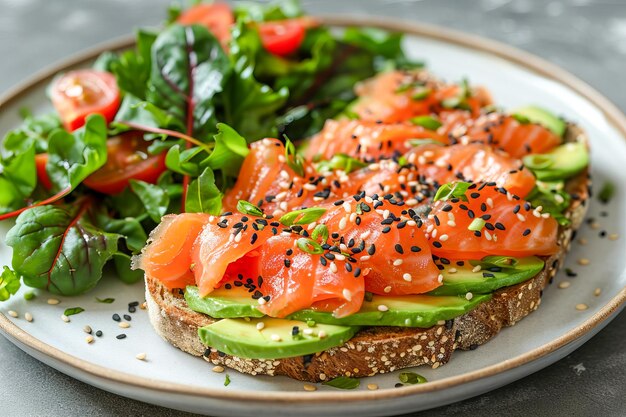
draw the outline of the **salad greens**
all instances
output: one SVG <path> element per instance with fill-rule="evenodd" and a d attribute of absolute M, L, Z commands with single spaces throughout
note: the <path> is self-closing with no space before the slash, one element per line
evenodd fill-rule
<path fill-rule="evenodd" d="M 139 253 L 151 231 L 165 214 L 186 211 L 219 214 L 224 190 L 233 184 L 251 142 L 266 137 L 284 137 L 289 143 L 288 161 L 297 169 L 300 162 L 293 146 L 284 135 L 297 139 L 306 137 L 320 130 L 325 120 L 345 111 L 354 99 L 353 84 L 386 68 L 416 67 L 422 64 L 408 61 L 400 48 L 401 35 L 372 29 L 350 28 L 338 36 L 325 26 L 311 25 L 296 52 L 288 57 L 274 55 L 263 47 L 256 23 L 304 16 L 298 1 L 282 1 L 263 5 L 256 3 L 237 7 L 227 50 L 207 28 L 198 25 L 180 26 L 174 22 L 181 10 L 171 8 L 167 25 L 162 31 L 138 30 L 136 48 L 117 53 L 107 51 L 94 62 L 94 69 L 113 73 L 122 97 L 115 119 L 109 125 L 101 115 L 88 116 L 85 126 L 72 132 L 65 130 L 56 114 L 32 115 L 26 111 L 22 125 L 6 134 L 0 145 L 0 221 L 19 215 L 6 238 L 6 244 L 13 248 L 12 267 L 5 266 L 0 277 L 0 301 L 7 299 L 19 289 L 21 283 L 62 295 L 80 294 L 94 287 L 102 277 L 103 268 L 108 264 L 115 268 L 121 280 L 131 283 L 141 279 L 141 272 L 130 270 L 131 255 Z M 163 155 L 166 168 L 155 184 L 135 179 L 118 195 L 104 195 L 84 184 L 85 179 L 106 165 L 111 157 L 107 140 L 130 130 L 142 132 L 150 155 Z M 359 164 L 346 158 L 332 162 L 349 170 Z M 43 161 L 50 185 L 38 178 L 38 167 Z"/>

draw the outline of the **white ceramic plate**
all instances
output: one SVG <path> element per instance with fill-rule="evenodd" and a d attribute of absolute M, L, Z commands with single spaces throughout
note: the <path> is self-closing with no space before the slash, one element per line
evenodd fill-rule
<path fill-rule="evenodd" d="M 19 295 L 0 307 L 2 314 L 12 309 L 20 314 L 17 319 L 0 314 L 0 327 L 7 338 L 31 355 L 65 373 L 90 384 L 121 395 L 173 408 L 214 415 L 278 416 L 298 414 L 302 416 L 358 414 L 364 416 L 400 414 L 454 402 L 491 390 L 536 371 L 567 355 L 604 327 L 623 307 L 626 296 L 626 218 L 622 215 L 626 210 L 626 171 L 622 168 L 626 158 L 626 118 L 599 94 L 572 76 L 533 56 L 490 41 L 433 27 L 367 20 L 329 19 L 330 23 L 340 25 L 348 23 L 377 25 L 407 31 L 406 50 L 414 58 L 425 59 L 435 74 L 456 81 L 467 75 L 473 83 L 488 85 L 498 103 L 510 108 L 527 104 L 540 104 L 582 125 L 591 138 L 594 182 L 599 185 L 609 178 L 617 185 L 616 196 L 607 207 L 592 202 L 589 216 L 596 218 L 602 229 L 595 230 L 585 224 L 578 233 L 590 242 L 585 246 L 574 244 L 565 264 L 578 272 L 568 289 L 558 289 L 555 284 L 546 290 L 541 308 L 512 328 L 505 329 L 489 343 L 472 352 L 456 352 L 447 365 L 435 370 L 424 367 L 417 369 L 430 383 L 396 389 L 397 373 L 367 378 L 356 391 L 342 391 L 320 385 L 317 392 L 305 392 L 301 382 L 282 377 L 254 377 L 230 371 L 231 385 L 224 387 L 224 374 L 217 374 L 202 360 L 180 352 L 159 338 L 152 330 L 144 310 L 132 314 L 131 328 L 123 330 L 111 318 L 113 313 L 127 314 L 128 302 L 143 301 L 143 285 L 128 286 L 107 275 L 93 292 L 80 297 L 63 298 L 57 306 L 47 305 L 48 294 L 40 292 L 35 300 L 26 301 Z M 51 70 L 0 99 L 0 134 L 19 124 L 18 109 L 26 105 L 39 113 L 50 109 L 44 91 L 53 73 L 69 66 L 86 65 L 102 48 Z M 90 345 L 85 342 L 84 325 L 103 331 L 103 336 Z M 76 306 L 86 308 L 84 313 L 71 317 L 70 324 L 60 320 L 64 309 Z M 0 264 L 10 264 L 10 249 L 0 243 Z M 600 230 L 621 236 L 616 241 L 597 237 Z M 115 297 L 114 304 L 96 303 L 95 298 Z M 590 266 L 579 266 L 575 261 L 581 257 L 591 259 Z M 372 392 L 366 389 L 367 383 L 377 383 L 380 389 Z M 574 308 L 579 303 L 586 303 L 590 308 L 581 312 Z M 4 236 L 10 224 L 0 225 L 0 236 Z M 145 362 L 134 357 L 143 351 L 148 355 Z M 26 311 L 34 316 L 32 324 L 23 318 Z M 107 48 L 129 46 L 129 40 Z M 128 335 L 123 341 L 115 338 L 120 332 Z M 565 279 L 562 273 L 555 278 L 557 283 Z M 594 295 L 595 288 L 602 288 L 599 296 Z"/>

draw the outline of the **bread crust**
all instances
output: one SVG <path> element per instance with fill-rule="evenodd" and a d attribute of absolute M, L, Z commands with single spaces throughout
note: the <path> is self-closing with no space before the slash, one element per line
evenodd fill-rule
<path fill-rule="evenodd" d="M 285 375 L 301 381 L 316 382 L 327 380 L 340 376 L 364 377 L 408 367 L 428 365 L 435 369 L 447 362 L 455 349 L 471 350 L 493 338 L 504 327 L 513 325 L 539 307 L 542 301 L 543 290 L 552 280 L 565 257 L 576 229 L 580 226 L 587 210 L 590 185 L 588 169 L 566 183 L 567 192 L 579 195 L 578 199 L 573 200 L 565 215 L 573 222 L 569 227 L 560 227 L 558 239 L 560 250 L 556 255 L 545 258 L 545 268 L 533 278 L 517 285 L 502 288 L 494 292 L 492 299 L 483 303 L 468 313 L 430 328 L 375 327 L 363 329 L 343 345 L 312 355 L 273 360 L 260 360 L 235 357 L 204 347 L 198 336 L 198 328 L 217 321 L 209 316 L 189 310 L 181 290 L 170 291 L 156 280 L 146 277 L 146 301 L 151 323 L 159 335 L 176 347 L 190 354 L 202 357 L 211 364 L 225 366 L 243 373 L 255 375 Z M 565 138 L 566 142 L 582 141 L 587 143 L 585 134 L 577 125 L 569 124 Z"/>

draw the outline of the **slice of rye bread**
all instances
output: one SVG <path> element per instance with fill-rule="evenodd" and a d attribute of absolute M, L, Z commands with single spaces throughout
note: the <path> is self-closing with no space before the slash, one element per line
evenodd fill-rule
<path fill-rule="evenodd" d="M 471 350 L 491 339 L 505 326 L 511 326 L 539 307 L 545 286 L 550 283 L 562 264 L 575 230 L 580 226 L 587 210 L 590 185 L 588 170 L 566 183 L 566 190 L 571 194 L 577 194 L 578 198 L 573 200 L 566 214 L 572 222 L 571 226 L 560 228 L 558 239 L 561 251 L 545 259 L 545 267 L 537 276 L 522 283 L 495 291 L 491 300 L 483 303 L 468 313 L 430 328 L 374 327 L 363 329 L 345 344 L 313 355 L 287 358 L 278 360 L 260 360 L 235 357 L 204 347 L 198 336 L 198 328 L 212 323 L 217 320 L 189 309 L 183 297 L 182 290 L 170 291 L 156 280 L 146 277 L 146 303 L 152 325 L 163 338 L 185 352 L 198 356 L 215 365 L 223 365 L 241 372 L 250 374 L 285 375 L 298 380 L 316 382 L 343 376 L 361 377 L 390 372 L 400 368 L 429 365 L 434 369 L 447 362 L 455 349 Z M 566 134 L 566 142 L 586 141 L 586 137 L 579 127 L 569 124 Z"/>

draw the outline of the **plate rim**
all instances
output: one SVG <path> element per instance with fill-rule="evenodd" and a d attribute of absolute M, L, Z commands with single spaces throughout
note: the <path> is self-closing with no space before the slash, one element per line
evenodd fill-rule
<path fill-rule="evenodd" d="M 0 331 L 42 354 L 57 360 L 77 370 L 114 383 L 119 383 L 159 392 L 188 395 L 208 399 L 230 400 L 234 399 L 270 403 L 313 403 L 321 401 L 353 401 L 391 399 L 437 391 L 491 377 L 541 358 L 580 338 L 618 312 L 626 300 L 626 286 L 592 316 L 583 323 L 557 338 L 528 352 L 490 366 L 459 375 L 421 384 L 406 387 L 400 390 L 392 388 L 373 391 L 274 392 L 270 391 L 236 391 L 232 389 L 197 387 L 136 376 L 95 364 L 64 352 L 36 338 L 15 324 L 0 311 Z M 626 115 L 598 91 L 567 71 L 533 54 L 494 40 L 436 25 L 374 17 L 357 17 L 345 15 L 317 15 L 323 23 L 335 27 L 358 26 L 370 26 L 435 40 L 463 47 L 503 59 L 566 86 L 588 100 L 598 108 L 612 125 L 626 138 Z M 0 96 L 0 111 L 61 71 L 76 66 L 94 58 L 104 51 L 125 49 L 134 45 L 134 36 L 129 35 L 99 44 L 46 67 Z"/>

